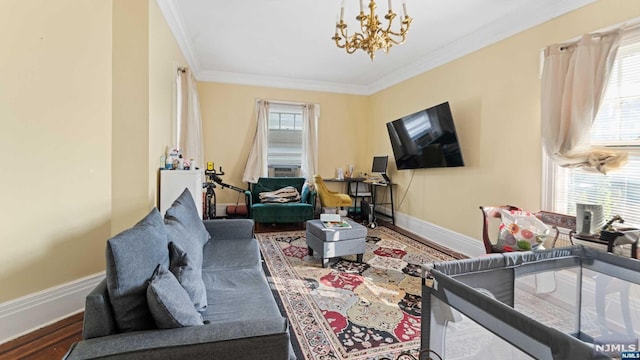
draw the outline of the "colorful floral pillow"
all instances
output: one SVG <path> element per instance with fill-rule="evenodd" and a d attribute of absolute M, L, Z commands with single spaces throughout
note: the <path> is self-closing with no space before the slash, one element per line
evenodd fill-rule
<path fill-rule="evenodd" d="M 531 250 L 539 245 L 538 239 L 544 240 L 544 236 L 549 232 L 549 227 L 531 213 L 526 211 L 516 210 L 501 210 L 502 222 L 499 228 L 498 246 L 516 251 L 520 251 Z"/>

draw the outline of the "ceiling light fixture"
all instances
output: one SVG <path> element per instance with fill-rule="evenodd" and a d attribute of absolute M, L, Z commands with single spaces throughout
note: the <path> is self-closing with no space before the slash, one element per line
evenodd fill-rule
<path fill-rule="evenodd" d="M 388 0 L 388 11 L 384 17 L 387 21 L 386 27 L 382 27 L 375 10 L 377 7 L 374 0 L 370 0 L 368 7 L 369 9 L 369 14 L 365 14 L 364 9 L 364 0 L 360 0 L 360 13 L 356 18 L 360 23 L 361 33 L 356 32 L 353 36 L 349 36 L 347 32 L 347 25 L 344 21 L 344 10 L 345 0 L 342 0 L 339 19 L 336 23 L 336 30 L 335 34 L 332 38 L 336 43 L 339 48 L 344 48 L 350 55 L 359 49 L 366 51 L 373 62 L 376 51 L 380 49 L 387 53 L 394 44 L 399 45 L 404 43 L 412 20 L 407 14 L 406 5 L 406 0 L 402 1 L 403 15 L 401 19 L 399 31 L 392 31 L 391 28 L 395 18 L 399 16 L 392 9 L 392 0 Z"/>

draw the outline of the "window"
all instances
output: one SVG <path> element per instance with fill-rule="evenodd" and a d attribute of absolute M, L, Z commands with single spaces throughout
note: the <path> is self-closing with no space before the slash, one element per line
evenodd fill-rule
<path fill-rule="evenodd" d="M 303 109 L 302 105 L 289 105 L 272 103 L 270 107 L 269 116 L 268 145 L 268 150 L 267 159 L 270 176 L 298 176 L 298 172 L 302 164 L 303 148 Z"/>
<path fill-rule="evenodd" d="M 595 204 L 602 204 L 606 220 L 615 215 L 621 215 L 627 225 L 640 226 L 640 28 L 623 35 L 603 102 L 591 130 L 591 141 L 593 145 L 624 149 L 629 151 L 628 164 L 621 169 L 605 175 L 587 172 L 579 169 L 562 168 L 555 165 L 544 155 L 544 162 L 546 171 L 543 207 L 561 213 L 576 215 L 576 203 Z"/>

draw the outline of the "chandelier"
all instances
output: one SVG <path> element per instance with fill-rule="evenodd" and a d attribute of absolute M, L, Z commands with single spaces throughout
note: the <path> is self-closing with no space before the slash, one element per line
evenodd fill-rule
<path fill-rule="evenodd" d="M 400 20 L 399 30 L 395 31 L 391 30 L 394 21 L 398 15 L 392 11 L 392 0 L 388 0 L 388 11 L 384 16 L 386 23 L 384 28 L 375 11 L 377 7 L 374 0 L 370 0 L 368 7 L 369 9 L 368 14 L 365 14 L 364 4 L 364 0 L 360 0 L 360 13 L 356 18 L 360 23 L 361 33 L 357 32 L 349 37 L 347 30 L 347 25 L 344 21 L 344 10 L 345 0 L 342 0 L 339 21 L 336 22 L 336 30 L 335 34 L 332 38 L 336 43 L 339 48 L 344 48 L 350 55 L 359 49 L 366 51 L 373 62 L 375 56 L 375 52 L 381 48 L 386 54 L 394 44 L 399 45 L 404 43 L 412 20 L 407 14 L 406 7 L 406 0 L 402 1 L 403 16 Z"/>

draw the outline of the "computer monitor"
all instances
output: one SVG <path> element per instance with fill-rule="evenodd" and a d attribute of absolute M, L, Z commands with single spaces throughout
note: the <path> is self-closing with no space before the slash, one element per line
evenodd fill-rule
<path fill-rule="evenodd" d="M 386 172 L 388 160 L 388 156 L 375 156 L 373 159 L 372 169 L 371 172 L 374 173 L 378 173 L 385 174 Z"/>
<path fill-rule="evenodd" d="M 387 166 L 388 162 L 388 156 L 375 156 L 373 159 L 372 169 L 372 173 L 379 173 L 384 178 L 384 182 L 382 182 L 390 183 L 390 179 L 386 173 Z"/>

